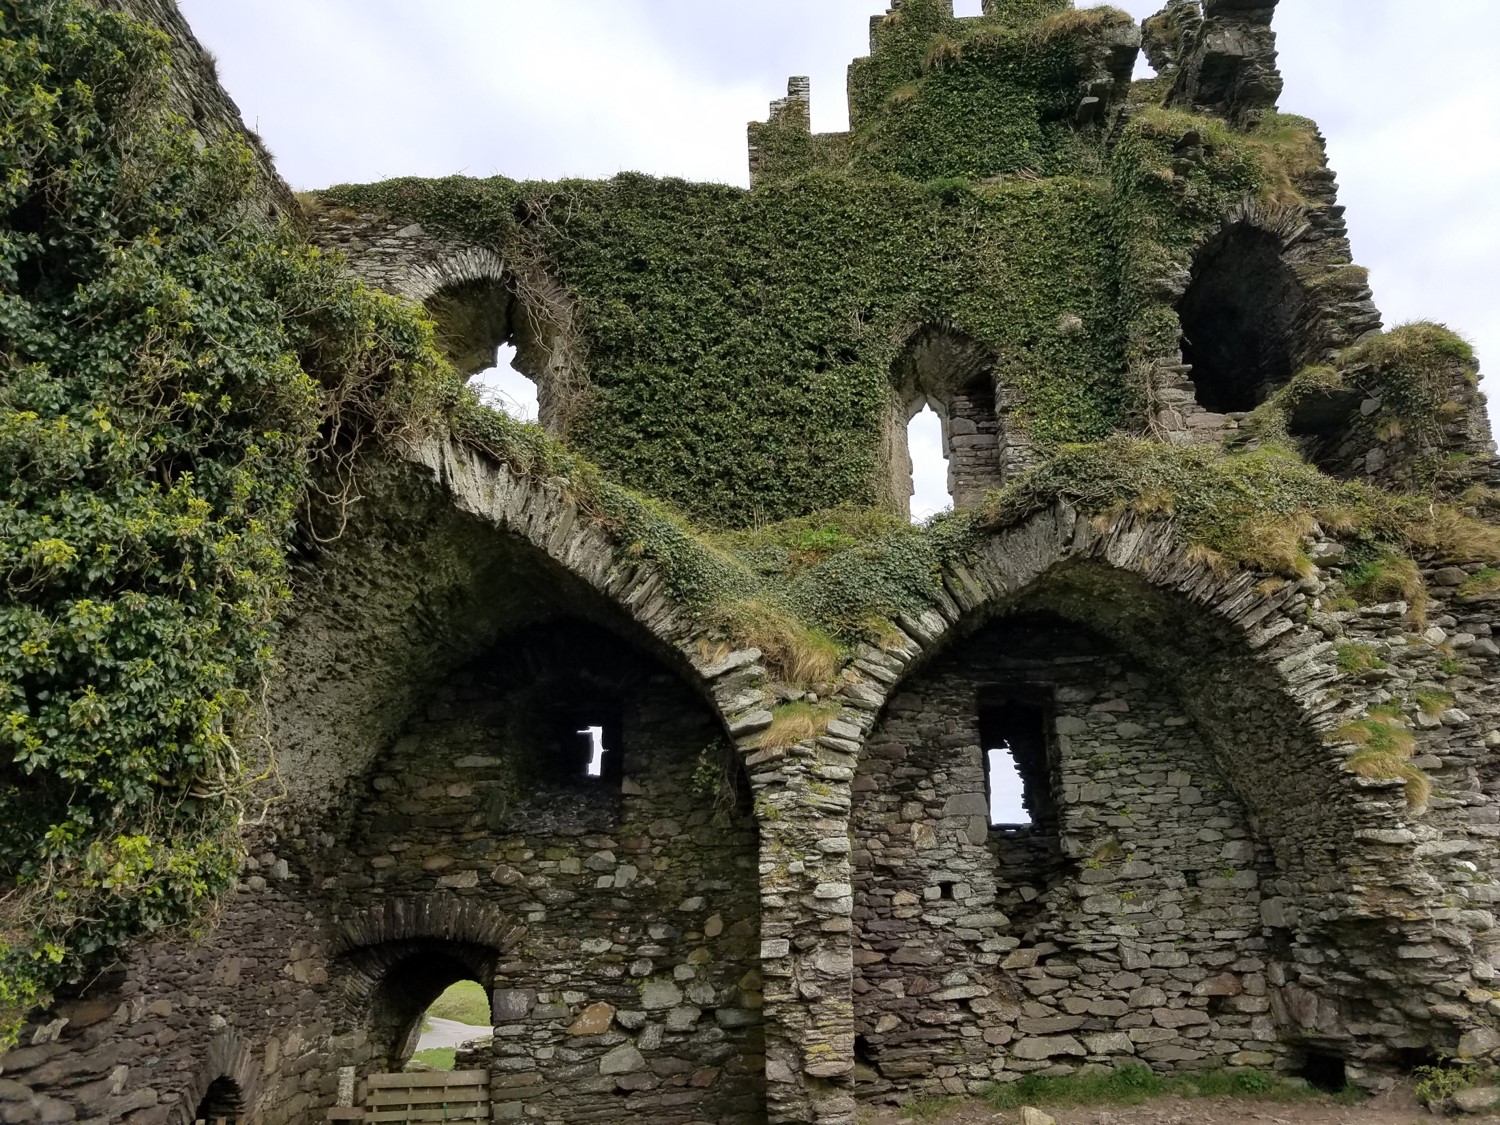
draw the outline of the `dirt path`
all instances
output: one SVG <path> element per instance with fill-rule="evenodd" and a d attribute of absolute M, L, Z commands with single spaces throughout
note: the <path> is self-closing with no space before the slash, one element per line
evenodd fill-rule
<path fill-rule="evenodd" d="M 1356 1106 L 1341 1106 L 1326 1100 L 1290 1103 L 1253 1102 L 1228 1099 L 1162 1099 L 1131 1107 L 1089 1108 L 1037 1106 L 1055 1118 L 1059 1125 L 1435 1125 L 1438 1121 L 1403 1091 Z M 945 1115 L 926 1119 L 931 1125 L 1017 1125 L 1021 1119 L 1019 1110 L 996 1111 L 979 1102 L 968 1103 Z M 912 1125 L 911 1119 L 901 1117 L 898 1110 L 885 1106 L 861 1118 L 866 1125 Z M 1500 1115 L 1449 1120 L 1479 1123 L 1500 1123 Z"/>

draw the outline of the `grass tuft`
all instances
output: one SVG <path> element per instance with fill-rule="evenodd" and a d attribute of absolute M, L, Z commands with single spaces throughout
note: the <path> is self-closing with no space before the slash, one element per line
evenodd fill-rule
<path fill-rule="evenodd" d="M 760 737 L 759 745 L 760 749 L 787 749 L 802 741 L 818 737 L 826 731 L 829 723 L 840 708 L 835 704 L 816 705 L 804 702 L 796 702 L 777 707 L 773 713 L 773 721 Z"/>
<path fill-rule="evenodd" d="M 746 644 L 761 651 L 767 664 L 785 684 L 812 689 L 833 683 L 844 657 L 844 649 L 827 634 L 806 625 L 787 611 L 762 599 L 745 599 L 731 602 L 718 608 L 716 623 Z"/>

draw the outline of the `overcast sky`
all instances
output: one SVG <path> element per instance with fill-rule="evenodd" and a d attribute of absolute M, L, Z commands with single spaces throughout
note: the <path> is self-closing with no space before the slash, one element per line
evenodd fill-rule
<path fill-rule="evenodd" d="M 622 170 L 746 184 L 745 122 L 762 118 L 790 74 L 812 75 L 814 128 L 845 128 L 844 75 L 849 59 L 867 51 L 868 21 L 884 0 L 422 0 L 178 0 L 200 39 L 218 56 L 221 75 L 247 121 L 265 137 L 284 176 L 298 189 L 408 175 L 495 174 L 519 178 L 606 177 Z M 1482 359 L 1500 365 L 1500 116 L 1493 107 L 1494 45 L 1500 41 L 1500 0 L 1282 0 L 1277 19 L 1286 89 L 1281 108 L 1319 120 L 1340 178 L 1357 262 L 1370 267 L 1377 300 L 1390 324 L 1413 319 L 1439 319 L 1476 341 Z M 930 435 L 913 447 L 919 467 L 918 511 L 943 506 L 942 468 Z M 1164 0 L 1122 0 L 1137 18 L 1151 14 Z M 956 0 L 959 15 L 978 12 L 979 0 Z"/>

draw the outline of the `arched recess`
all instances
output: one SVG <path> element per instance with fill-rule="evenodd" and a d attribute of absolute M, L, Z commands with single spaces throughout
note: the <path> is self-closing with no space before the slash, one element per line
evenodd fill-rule
<path fill-rule="evenodd" d="M 219 1116 L 230 1122 L 250 1120 L 255 1107 L 260 1068 L 247 1043 L 233 1029 L 224 1029 L 217 1033 L 208 1043 L 191 1086 L 184 1091 L 170 1118 L 177 1125 L 191 1125 L 200 1118 L 212 1123 Z M 209 1111 L 209 1117 L 203 1118 L 203 1110 Z"/>
<path fill-rule="evenodd" d="M 1075 1030 L 1122 1037 L 1100 1042 L 1152 1064 L 1198 1065 L 1211 1056 L 1197 1039 L 1208 1030 L 1219 1054 L 1266 1049 L 1254 1010 L 1265 1007 L 1263 966 L 1272 949 L 1261 927 L 1260 901 L 1275 872 L 1266 846 L 1257 845 L 1243 804 L 1229 789 L 1176 690 L 1118 645 L 1055 612 L 1017 609 L 987 621 L 902 683 L 871 735 L 852 794 L 856 1030 L 868 1069 L 857 1089 L 868 1098 L 931 1088 L 946 1068 L 988 1070 L 998 1045 L 1022 1062 L 1065 1064 L 1082 1043 L 1055 1038 Z M 1025 828 L 992 828 L 985 806 L 985 752 L 1004 741 L 1016 751 L 1035 819 Z M 1190 1008 L 1181 994 L 1212 975 L 1215 993 Z M 1155 1029 L 1136 1042 L 1127 1033 L 1144 1025 Z"/>
<path fill-rule="evenodd" d="M 1352 682 L 1337 671 L 1335 646 L 1309 625 L 1305 594 L 1297 583 L 1267 581 L 1263 574 L 1220 575 L 1199 562 L 1177 539 L 1170 521 L 1126 515 L 1093 521 L 1062 501 L 1017 525 L 994 533 L 973 558 L 950 567 L 933 610 L 897 622 L 911 644 L 883 652 L 864 649 L 855 667 L 881 687 L 885 707 L 900 707 L 903 687 L 957 642 L 1010 614 L 1045 613 L 1091 630 L 1139 663 L 1152 680 L 1168 686 L 1200 738 L 1208 760 L 1242 806 L 1263 873 L 1258 876 L 1259 931 L 1271 945 L 1249 981 L 1222 984 L 1275 1016 L 1261 1021 L 1262 1034 L 1293 1048 L 1388 1060 L 1406 1039 L 1401 1005 L 1412 987 L 1427 987 L 1439 977 L 1425 968 L 1402 962 L 1398 950 L 1415 942 L 1475 941 L 1436 919 L 1437 890 L 1446 876 L 1437 852 L 1419 846 L 1439 835 L 1407 808 L 1400 782 L 1371 781 L 1346 770 L 1349 750 L 1326 737 L 1343 722 L 1383 699 L 1378 687 Z M 1054 979 L 1041 963 L 1058 951 L 1014 948 L 1009 919 L 980 913 L 956 923 L 984 940 L 985 929 L 996 944 L 980 947 L 999 957 L 999 977 L 938 991 L 934 1001 L 977 997 L 987 1004 L 1025 1003 L 1020 976 L 1045 991 L 1075 971 L 1107 972 L 1111 959 L 1101 953 L 1091 971 L 1077 964 Z M 1181 983 L 1187 1007 L 1211 1011 L 1219 984 Z M 968 829 L 973 800 L 949 809 L 942 802 L 924 814 L 952 819 L 951 830 Z M 1183 965 L 1172 946 L 1154 947 L 1141 966 Z M 1165 1015 L 1152 1020 L 1167 1031 L 1173 1020 L 1201 1023 L 1202 1013 Z M 915 959 L 941 974 L 945 956 L 917 951 Z M 1052 1036 L 1063 1025 L 1017 1027 L 1018 1033 Z M 1050 1059 L 1056 1042 L 1029 1048 Z M 878 731 L 865 753 L 882 753 Z"/>
<path fill-rule="evenodd" d="M 416 896 L 383 898 L 343 920 L 334 948 L 335 979 L 370 1040 L 374 1067 L 401 1070 L 416 1049 L 426 1011 L 448 986 L 463 980 L 478 981 L 490 994 L 499 960 L 525 936 L 526 928 L 507 913 L 480 901 L 440 893 Z"/>
<path fill-rule="evenodd" d="M 277 811 L 316 820 L 345 801 L 347 791 L 437 684 L 509 632 L 562 616 L 595 622 L 666 663 L 726 724 L 767 674 L 753 654 L 699 650 L 702 627 L 675 602 L 656 564 L 627 555 L 558 483 L 526 476 L 454 443 L 435 439 L 405 450 L 406 460 L 371 460 L 360 471 L 361 496 L 343 536 L 294 578 L 294 609 L 277 652 L 285 668 L 268 708 L 277 758 L 270 785 L 285 778 L 286 790 Z"/>
<path fill-rule="evenodd" d="M 1288 260 L 1285 235 L 1245 218 L 1232 222 L 1198 249 L 1192 264 L 1190 284 L 1176 306 L 1182 329 L 1183 362 L 1189 366 L 1197 404 L 1211 414 L 1231 414 L 1251 411 L 1288 382 L 1316 351 L 1311 324 L 1318 311 Z"/>
<path fill-rule="evenodd" d="M 893 365 L 892 376 L 895 393 L 886 440 L 890 470 L 890 494 L 899 508 L 909 516 L 912 466 L 907 440 L 907 425 L 925 408 L 930 406 L 941 422 L 944 451 L 948 461 L 948 491 L 956 507 L 975 504 L 988 490 L 1000 487 L 1005 479 L 1009 446 L 1004 419 L 1004 403 L 997 404 L 994 371 L 996 356 L 992 351 L 950 324 L 927 325 L 912 334 Z"/>
<path fill-rule="evenodd" d="M 369 926 L 362 927 L 356 991 L 370 998 L 357 1012 L 385 1066 L 408 1058 L 426 1006 L 456 980 L 476 979 L 491 993 L 497 1034 L 487 1051 L 498 1069 L 524 1072 L 529 1116 L 635 1116 L 651 1109 L 658 1082 L 636 1076 L 651 1068 L 668 1079 L 690 1064 L 698 1081 L 673 1095 L 700 1120 L 732 1120 L 763 1101 L 762 990 L 756 974 L 760 921 L 758 833 L 745 774 L 716 714 L 678 674 L 644 648 L 585 618 L 556 616 L 502 633 L 487 650 L 437 682 L 388 748 L 371 764 L 361 796 L 351 798 L 342 871 L 360 873 L 339 886 L 344 906 L 372 910 L 391 896 L 447 894 L 526 923 L 513 942 L 476 941 L 474 932 L 447 926 L 443 945 L 429 936 L 367 943 Z M 603 762 L 590 773 L 585 726 L 602 728 Z"/>

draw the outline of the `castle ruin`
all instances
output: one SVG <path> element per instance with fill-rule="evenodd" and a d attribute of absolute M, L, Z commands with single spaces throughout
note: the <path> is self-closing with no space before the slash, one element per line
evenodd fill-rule
<path fill-rule="evenodd" d="M 1065 0 L 987 0 L 983 17 L 954 18 L 950 0 L 893 0 L 850 72 L 850 131 L 813 134 L 805 79 L 749 129 L 750 190 L 638 177 L 546 185 L 460 178 L 346 186 L 295 199 L 264 156 L 254 222 L 291 225 L 361 282 L 422 311 L 448 364 L 470 376 L 510 343 L 541 396 L 540 430 L 413 426 L 350 446 L 348 494 L 321 487 L 288 548 L 291 590 L 247 768 L 260 796 L 231 892 L 195 932 L 135 933 L 119 952 L 52 989 L 0 1061 L 0 1121 L 181 1125 L 220 1111 L 270 1125 L 352 1119 L 369 1076 L 402 1070 L 431 1001 L 457 980 L 477 980 L 491 996 L 494 1039 L 465 1053 L 496 1121 L 854 1123 L 861 1103 L 974 1092 L 1025 1075 L 1140 1063 L 1166 1073 L 1222 1067 L 1339 1075 L 1378 1090 L 1420 1062 L 1500 1050 L 1500 658 L 1494 450 L 1472 353 L 1438 325 L 1383 330 L 1314 126 L 1279 113 L 1272 0 L 1176 0 L 1145 24 Z M 204 137 L 245 132 L 171 0 L 100 0 L 166 35 L 172 102 Z M 941 417 L 956 514 L 910 529 L 906 424 L 926 405 Z M 993 753 L 1009 751 L 1030 823 L 992 824 Z M 1142 48 L 1159 77 L 1131 80 Z"/>

